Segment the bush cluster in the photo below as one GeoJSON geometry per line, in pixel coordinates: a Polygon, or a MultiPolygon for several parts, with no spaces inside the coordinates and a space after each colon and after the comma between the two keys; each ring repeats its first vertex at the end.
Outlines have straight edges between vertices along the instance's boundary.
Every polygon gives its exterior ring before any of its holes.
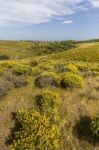
{"type": "Polygon", "coordinates": [[[63,78],[61,82],[62,87],[63,87],[67,89],[80,88],[84,87],[83,86],[83,82],[82,78],[78,75],[70,73],[67,73],[63,75],[63,78]]]}
{"type": "Polygon", "coordinates": [[[99,117],[94,117],[92,120],[91,125],[91,129],[94,135],[99,136],[99,117]]]}
{"type": "Polygon", "coordinates": [[[11,150],[44,150],[56,150],[58,148],[59,144],[59,131],[57,125],[54,125],[56,124],[50,122],[48,118],[47,118],[43,115],[42,115],[38,112],[34,110],[32,111],[22,111],[17,113],[17,121],[20,125],[20,129],[16,132],[15,133],[14,139],[11,148],[12,146],[11,150]]]}

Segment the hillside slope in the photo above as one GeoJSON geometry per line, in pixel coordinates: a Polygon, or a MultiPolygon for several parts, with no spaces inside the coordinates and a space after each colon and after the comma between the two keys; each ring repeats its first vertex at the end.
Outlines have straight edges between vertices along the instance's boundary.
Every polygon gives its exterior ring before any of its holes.
{"type": "MultiPolygon", "coordinates": [[[[91,128],[91,122],[94,117],[99,117],[99,43],[76,43],[76,47],[68,49],[64,49],[62,46],[62,50],[58,49],[59,50],[54,49],[50,54],[47,49],[40,48],[37,44],[37,49],[33,48],[33,42],[16,42],[0,41],[0,56],[2,56],[0,60],[0,140],[0,150],[10,150],[12,145],[14,150],[19,150],[24,147],[24,144],[22,148],[18,148],[18,141],[21,141],[21,145],[25,139],[25,147],[30,143],[30,147],[33,143],[30,138],[26,138],[24,133],[20,131],[18,119],[20,119],[20,123],[25,123],[26,130],[25,133],[29,136],[35,141],[33,137],[30,136],[34,134],[27,130],[32,124],[37,136],[37,131],[36,127],[31,120],[28,120],[31,116],[28,116],[31,109],[41,113],[41,116],[44,120],[44,116],[49,120],[50,126],[55,126],[51,133],[48,134],[49,138],[40,131],[39,133],[40,135],[35,139],[38,140],[40,136],[44,136],[45,142],[47,138],[48,140],[46,143],[50,142],[50,147],[53,142],[48,139],[51,139],[55,133],[54,130],[58,128],[61,136],[58,137],[58,135],[54,138],[55,142],[53,147],[57,147],[57,150],[99,150],[99,134],[98,136],[94,134],[91,128]],[[22,119],[20,113],[21,109],[22,111],[26,110],[23,116],[27,114],[27,120],[22,119]],[[42,98],[41,101],[37,101],[37,97],[42,98]],[[19,115],[16,120],[17,111],[19,115]],[[17,133],[18,135],[18,140],[17,137],[17,133]],[[44,96],[45,90],[46,92],[44,96]]],[[[40,146],[39,143],[43,144],[42,137],[40,142],[34,142],[34,146],[40,146]]],[[[45,43],[39,42],[44,47],[45,43]]],[[[44,123],[39,122],[40,125],[44,123]]],[[[45,128],[47,126],[44,124],[45,128]]],[[[59,45],[56,47],[60,47],[59,45]]],[[[27,147],[28,150],[30,149],[27,147]]]]}

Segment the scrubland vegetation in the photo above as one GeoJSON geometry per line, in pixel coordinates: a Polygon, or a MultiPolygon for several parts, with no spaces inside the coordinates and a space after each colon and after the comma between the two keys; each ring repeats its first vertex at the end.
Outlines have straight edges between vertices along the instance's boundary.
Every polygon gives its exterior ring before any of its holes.
{"type": "Polygon", "coordinates": [[[94,41],[90,41],[78,42],[74,41],[52,42],[43,42],[19,41],[21,42],[0,41],[0,150],[68,150],[99,150],[99,44],[98,40],[94,41]]]}

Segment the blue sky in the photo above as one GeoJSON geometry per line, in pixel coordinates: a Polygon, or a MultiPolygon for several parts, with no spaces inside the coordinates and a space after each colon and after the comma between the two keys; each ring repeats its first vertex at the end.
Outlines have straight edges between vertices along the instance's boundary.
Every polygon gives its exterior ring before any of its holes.
{"type": "Polygon", "coordinates": [[[60,40],[75,39],[79,40],[88,39],[99,38],[99,0],[47,0],[0,0],[0,39],[9,40],[60,40]]]}

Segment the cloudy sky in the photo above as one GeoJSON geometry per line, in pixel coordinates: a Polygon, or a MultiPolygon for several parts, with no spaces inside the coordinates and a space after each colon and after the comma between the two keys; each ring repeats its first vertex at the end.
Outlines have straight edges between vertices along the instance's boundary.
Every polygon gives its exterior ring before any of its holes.
{"type": "Polygon", "coordinates": [[[0,0],[0,39],[17,40],[56,40],[75,39],[82,39],[99,38],[99,0],[0,0]]]}

